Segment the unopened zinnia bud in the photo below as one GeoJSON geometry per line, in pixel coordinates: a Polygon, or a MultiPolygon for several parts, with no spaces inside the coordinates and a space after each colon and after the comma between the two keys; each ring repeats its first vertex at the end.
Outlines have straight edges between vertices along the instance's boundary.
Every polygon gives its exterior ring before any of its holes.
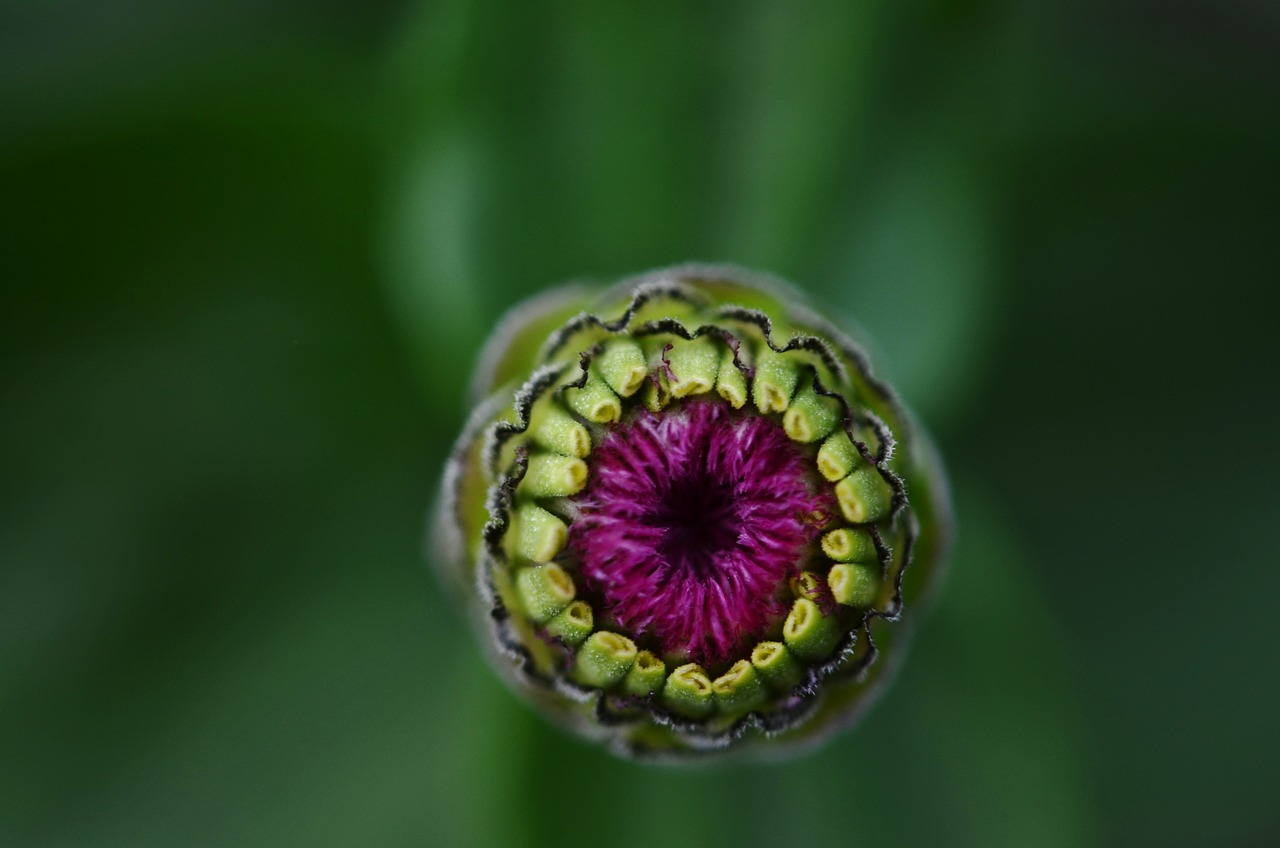
{"type": "Polygon", "coordinates": [[[858,715],[882,682],[886,654],[902,652],[906,625],[939,572],[949,526],[949,508],[937,457],[889,388],[874,376],[864,351],[801,304],[799,295],[774,282],[731,268],[687,266],[645,275],[593,297],[544,296],[500,325],[501,338],[491,341],[475,381],[477,407],[449,462],[437,526],[441,562],[455,578],[500,671],[559,721],[628,755],[670,756],[809,741],[858,715]]]}

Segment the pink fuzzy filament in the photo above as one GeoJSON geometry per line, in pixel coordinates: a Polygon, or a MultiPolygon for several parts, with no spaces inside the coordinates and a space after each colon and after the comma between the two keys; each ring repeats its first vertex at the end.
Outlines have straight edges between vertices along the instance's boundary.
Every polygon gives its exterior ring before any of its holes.
{"type": "Polygon", "coordinates": [[[652,636],[661,652],[686,655],[703,664],[721,663],[787,613],[786,582],[800,570],[808,548],[820,530],[813,517],[827,510],[829,496],[815,485],[812,461],[769,419],[736,412],[721,402],[691,401],[657,414],[642,410],[612,431],[592,453],[590,484],[576,500],[580,514],[572,524],[570,541],[589,591],[602,597],[606,612],[637,637],[652,636]]]}

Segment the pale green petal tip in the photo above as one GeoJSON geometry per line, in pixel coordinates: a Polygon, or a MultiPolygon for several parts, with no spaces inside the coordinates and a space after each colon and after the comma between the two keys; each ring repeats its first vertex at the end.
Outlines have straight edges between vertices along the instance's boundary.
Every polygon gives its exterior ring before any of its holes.
{"type": "Polygon", "coordinates": [[[792,578],[790,584],[793,595],[797,598],[803,598],[816,599],[822,595],[823,591],[822,587],[824,582],[820,576],[810,571],[804,571],[792,578]]]}
{"type": "Polygon", "coordinates": [[[547,402],[536,416],[530,429],[534,442],[548,451],[565,456],[584,458],[589,455],[592,447],[590,434],[586,427],[556,403],[547,402]]]}
{"type": "Polygon", "coordinates": [[[810,443],[825,438],[835,428],[839,421],[840,411],[839,403],[833,398],[818,395],[810,382],[801,388],[794,396],[783,417],[783,427],[789,437],[797,442],[810,443]]]}
{"type": "Polygon", "coordinates": [[[714,696],[721,712],[730,715],[746,712],[759,707],[766,701],[767,694],[764,684],[752,664],[746,660],[739,660],[727,671],[712,683],[714,696]]]}
{"type": "Polygon", "coordinates": [[[594,623],[592,608],[582,600],[574,600],[548,622],[545,627],[547,634],[553,638],[558,638],[566,644],[575,646],[583,642],[591,633],[594,623]]]}
{"type": "Polygon", "coordinates": [[[726,347],[722,354],[717,375],[716,390],[720,397],[735,409],[740,409],[746,404],[748,397],[748,388],[745,374],[735,364],[735,358],[734,349],[726,347]]]}
{"type": "Polygon", "coordinates": [[[827,438],[819,449],[816,459],[817,466],[823,477],[830,481],[835,482],[844,479],[863,460],[845,431],[841,427],[827,438]]]}
{"type": "Polygon", "coordinates": [[[628,671],[622,682],[622,692],[634,697],[644,697],[662,689],[666,678],[666,665],[662,660],[649,651],[645,650],[638,653],[634,663],[628,671]]]}
{"type": "Polygon", "coordinates": [[[519,492],[526,497],[537,498],[566,497],[578,493],[585,486],[589,471],[588,466],[581,459],[553,454],[533,454],[529,459],[527,470],[519,486],[519,492]]]}
{"type": "Polygon", "coordinates": [[[761,413],[785,412],[790,402],[800,378],[799,363],[789,356],[777,353],[766,346],[762,348],[756,360],[752,394],[753,401],[761,413]]]}
{"type": "Polygon", "coordinates": [[[572,410],[589,421],[599,424],[612,424],[620,420],[622,412],[621,402],[618,396],[603,378],[591,372],[582,388],[568,387],[564,390],[565,401],[572,410]]]}
{"type": "Polygon", "coordinates": [[[641,398],[645,407],[652,413],[659,413],[671,402],[672,398],[669,380],[664,370],[660,369],[653,374],[654,378],[647,381],[641,393],[641,398]]]}
{"type": "Polygon", "coordinates": [[[648,374],[645,355],[639,344],[628,338],[618,338],[608,343],[593,364],[595,368],[610,388],[620,397],[628,398],[641,388],[648,374]]]}
{"type": "Polygon", "coordinates": [[[879,588],[878,568],[869,565],[849,563],[838,563],[831,568],[827,580],[833,596],[838,603],[858,608],[866,608],[872,605],[879,588]]]}
{"type": "Polygon", "coordinates": [[[516,575],[516,588],[521,602],[530,619],[540,624],[550,620],[568,606],[576,594],[576,588],[571,577],[558,564],[550,564],[521,568],[516,575]]]}
{"type": "Polygon", "coordinates": [[[520,505],[515,517],[516,533],[516,551],[520,556],[538,563],[547,563],[562,550],[568,539],[568,527],[561,519],[546,510],[531,503],[520,505]]]}
{"type": "Polygon", "coordinates": [[[835,485],[835,493],[842,513],[847,520],[853,523],[865,523],[877,521],[890,514],[892,491],[875,468],[867,466],[855,471],[835,485]]]}
{"type": "Polygon", "coordinates": [[[662,703],[671,711],[689,718],[704,718],[712,714],[716,707],[711,681],[702,667],[693,662],[679,667],[667,678],[661,694],[662,703]]]}
{"type": "Polygon", "coordinates": [[[795,600],[783,628],[783,636],[789,651],[802,661],[810,664],[819,662],[827,657],[839,639],[840,633],[837,622],[833,617],[825,616],[815,601],[805,598],[795,600]]]}
{"type": "Polygon", "coordinates": [[[831,559],[837,562],[876,562],[879,555],[871,533],[865,529],[844,527],[828,532],[822,537],[821,546],[824,553],[831,559]]]}
{"type": "Polygon", "coordinates": [[[720,366],[720,349],[714,339],[704,336],[690,340],[676,340],[666,357],[673,377],[671,385],[672,396],[677,399],[710,392],[715,386],[720,366]]]}
{"type": "Polygon", "coordinates": [[[592,634],[580,647],[575,657],[573,669],[573,677],[582,685],[599,688],[609,688],[623,679],[635,662],[637,655],[637,648],[629,638],[613,632],[603,631],[592,634]]]}
{"type": "Polygon", "coordinates": [[[751,662],[760,677],[772,691],[787,692],[800,682],[803,676],[803,668],[795,659],[785,645],[779,642],[769,641],[761,643],[754,648],[751,655],[751,662]]]}

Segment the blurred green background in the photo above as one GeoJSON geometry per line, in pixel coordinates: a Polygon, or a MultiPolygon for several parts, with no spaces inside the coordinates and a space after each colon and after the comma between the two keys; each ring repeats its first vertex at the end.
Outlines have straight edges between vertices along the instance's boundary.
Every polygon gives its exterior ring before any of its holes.
{"type": "Polygon", "coordinates": [[[0,9],[0,438],[0,845],[55,846],[718,844],[1259,846],[1280,844],[1280,647],[1276,472],[1280,198],[1280,17],[1273,3],[1133,0],[646,4],[259,0],[20,1],[0,9]],[[731,261],[791,278],[878,340],[882,364],[939,438],[953,475],[961,533],[946,587],[895,684],[859,728],[800,761],[673,771],[621,762],[552,730],[502,689],[422,559],[422,534],[442,458],[463,419],[463,381],[487,328],[513,301],[570,277],[610,278],[688,259],[731,261]]]}

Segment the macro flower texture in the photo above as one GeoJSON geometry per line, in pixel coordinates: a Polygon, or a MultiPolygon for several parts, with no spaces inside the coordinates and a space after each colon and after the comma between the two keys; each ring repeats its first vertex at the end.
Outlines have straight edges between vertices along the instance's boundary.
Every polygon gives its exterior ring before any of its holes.
{"type": "Polygon", "coordinates": [[[514,309],[495,331],[472,378],[474,411],[448,462],[435,527],[435,557],[469,611],[495,668],[520,693],[555,721],[627,757],[677,759],[740,751],[794,751],[809,747],[858,717],[887,679],[904,649],[908,630],[940,573],[951,525],[945,480],[935,451],[889,387],[874,375],[866,353],[779,280],[731,267],[688,265],[645,274],[601,291],[578,285],[554,290],[514,309]]]}

